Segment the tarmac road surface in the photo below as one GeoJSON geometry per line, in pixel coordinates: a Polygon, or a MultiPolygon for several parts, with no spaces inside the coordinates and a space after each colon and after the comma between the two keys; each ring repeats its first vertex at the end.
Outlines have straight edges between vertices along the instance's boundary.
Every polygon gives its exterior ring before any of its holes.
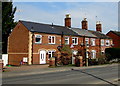
{"type": "Polygon", "coordinates": [[[108,66],[97,67],[97,66],[92,68],[78,69],[80,68],[74,69],[74,68],[70,70],[63,71],[57,72],[46,73],[40,74],[35,73],[37,74],[35,74],[20,76],[7,77],[3,77],[2,84],[108,84],[112,86],[117,86],[116,83],[117,85],[119,81],[118,80],[118,65],[106,65],[108,66]]]}

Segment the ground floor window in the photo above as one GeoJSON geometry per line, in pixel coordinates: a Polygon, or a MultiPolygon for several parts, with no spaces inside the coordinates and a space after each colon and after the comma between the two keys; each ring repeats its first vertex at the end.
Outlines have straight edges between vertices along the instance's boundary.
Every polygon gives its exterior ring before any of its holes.
{"type": "Polygon", "coordinates": [[[102,55],[106,53],[104,51],[103,52],[102,50],[101,53],[102,55]]]}
{"type": "Polygon", "coordinates": [[[48,51],[48,59],[49,59],[54,56],[55,51],[48,51]]]}
{"type": "Polygon", "coordinates": [[[93,50],[91,52],[91,58],[94,59],[96,58],[96,52],[97,51],[93,50]]]}

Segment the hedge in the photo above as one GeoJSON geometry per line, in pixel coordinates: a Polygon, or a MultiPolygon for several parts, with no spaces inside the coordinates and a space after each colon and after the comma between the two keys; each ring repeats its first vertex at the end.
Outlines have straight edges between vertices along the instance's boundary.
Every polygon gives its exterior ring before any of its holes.
{"type": "Polygon", "coordinates": [[[107,58],[108,61],[115,59],[116,59],[120,60],[120,48],[106,48],[105,50],[105,54],[107,58]]]}

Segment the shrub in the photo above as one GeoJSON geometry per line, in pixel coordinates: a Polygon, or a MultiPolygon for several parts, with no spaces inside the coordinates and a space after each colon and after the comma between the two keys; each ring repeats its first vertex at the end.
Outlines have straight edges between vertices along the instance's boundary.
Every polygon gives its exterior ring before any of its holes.
{"type": "Polygon", "coordinates": [[[106,48],[105,50],[105,54],[107,58],[108,61],[115,59],[116,59],[120,60],[120,48],[106,48]]]}
{"type": "Polygon", "coordinates": [[[89,65],[98,65],[105,64],[109,63],[107,60],[105,55],[103,54],[101,54],[97,57],[99,58],[93,59],[89,59],[89,65]]]}
{"type": "Polygon", "coordinates": [[[61,61],[63,65],[66,65],[71,64],[71,58],[61,57],[61,61]]]}
{"type": "Polygon", "coordinates": [[[88,61],[90,66],[93,65],[98,65],[98,63],[97,59],[89,59],[88,61]]]}
{"type": "Polygon", "coordinates": [[[69,46],[64,45],[61,50],[61,55],[60,59],[62,64],[65,65],[71,64],[71,63],[72,59],[71,61],[72,53],[72,52],[70,48],[69,47],[69,46]]]}

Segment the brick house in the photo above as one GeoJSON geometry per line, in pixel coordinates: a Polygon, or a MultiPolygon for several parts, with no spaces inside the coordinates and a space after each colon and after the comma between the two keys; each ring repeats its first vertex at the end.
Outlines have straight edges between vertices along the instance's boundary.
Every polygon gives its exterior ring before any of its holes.
{"type": "Polygon", "coordinates": [[[96,29],[99,31],[92,31],[88,30],[87,21],[85,18],[82,22],[82,29],[78,28],[72,28],[71,25],[71,20],[70,15],[66,15],[65,22],[65,26],[57,26],[59,25],[37,23],[28,21],[19,21],[8,38],[8,64],[15,65],[20,65],[20,62],[23,61],[27,63],[28,64],[45,64],[49,63],[49,58],[53,56],[53,53],[59,53],[58,47],[64,45],[68,45],[73,51],[77,51],[81,49],[83,58],[93,58],[93,59],[98,57],[98,53],[104,51],[105,48],[110,47],[111,47],[112,41],[113,40],[109,37],[100,32],[102,29],[100,25],[96,25],[96,29]],[[104,43],[107,42],[108,46],[104,43]],[[104,39],[105,42],[103,42],[104,39]],[[96,34],[93,33],[98,33],[96,34]],[[106,39],[107,41],[105,41],[106,39]],[[74,47],[71,47],[72,46],[74,47]]]}
{"type": "Polygon", "coordinates": [[[118,48],[120,48],[120,31],[109,31],[106,35],[112,38],[113,40],[113,47],[118,48]]]}

